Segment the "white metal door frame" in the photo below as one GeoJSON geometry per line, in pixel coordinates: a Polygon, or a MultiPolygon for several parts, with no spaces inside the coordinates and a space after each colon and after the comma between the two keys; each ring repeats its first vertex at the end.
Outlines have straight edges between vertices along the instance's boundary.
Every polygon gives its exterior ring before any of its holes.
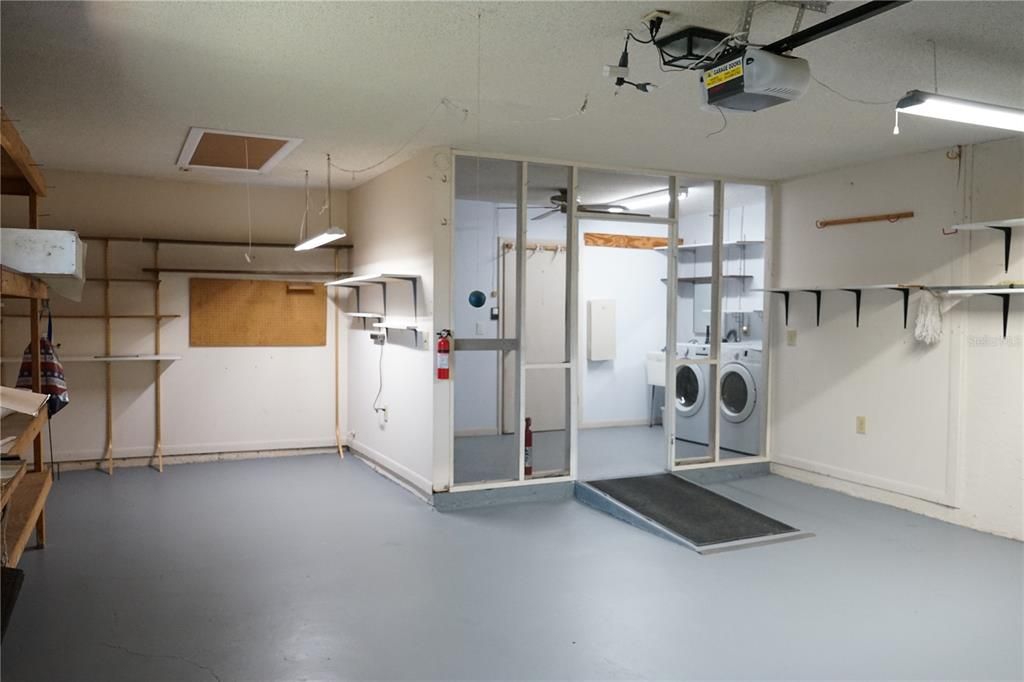
{"type": "MultiPolygon", "coordinates": [[[[542,367],[564,367],[569,375],[566,393],[566,427],[569,443],[569,472],[565,475],[526,479],[524,473],[525,437],[523,418],[525,411],[525,378],[527,370],[538,366],[528,365],[522,342],[525,320],[525,250],[528,219],[527,212],[528,164],[566,165],[569,173],[569,197],[578,196],[579,169],[615,170],[657,176],[667,173],[640,169],[625,169],[548,160],[453,150],[453,156],[482,157],[517,161],[516,286],[516,338],[512,344],[516,353],[516,392],[517,414],[515,434],[518,456],[518,477],[514,480],[454,484],[454,439],[449,439],[449,490],[455,492],[564,482],[578,480],[579,412],[579,266],[579,219],[608,219],[601,214],[579,213],[573,201],[567,201],[566,272],[566,363],[547,363],[542,367]]],[[[676,351],[678,311],[676,288],[678,284],[678,190],[682,174],[668,174],[670,202],[668,218],[645,218],[643,222],[663,224],[669,228],[666,258],[666,291],[665,404],[669,406],[669,388],[674,385],[675,372],[680,365],[708,364],[713,370],[706,400],[710,401],[709,456],[690,462],[677,460],[675,450],[675,419],[665,419],[666,469],[672,471],[770,461],[767,445],[767,417],[762,422],[762,456],[720,461],[718,404],[721,319],[721,255],[724,227],[724,178],[704,176],[714,187],[713,234],[711,260],[711,337],[717,341],[709,345],[709,358],[696,361],[679,357],[676,351]]],[[[774,230],[774,210],[766,210],[765,267],[769,277],[771,234],[774,230]]],[[[764,355],[767,361],[770,331],[768,306],[764,305],[764,355]]],[[[772,185],[759,180],[729,179],[733,182],[765,186],[771,192],[772,185]]],[[[770,391],[765,391],[765,415],[770,401],[770,391]]],[[[702,176],[686,173],[685,177],[691,182],[702,176]]],[[[451,409],[449,421],[454,434],[454,413],[451,409]]],[[[774,197],[769,197],[767,208],[773,209],[774,197]]],[[[504,339],[501,344],[507,351],[510,340],[504,339]]],[[[454,320],[454,297],[449,297],[452,303],[451,315],[454,320]]],[[[453,182],[452,202],[456,201],[453,182]]]]}

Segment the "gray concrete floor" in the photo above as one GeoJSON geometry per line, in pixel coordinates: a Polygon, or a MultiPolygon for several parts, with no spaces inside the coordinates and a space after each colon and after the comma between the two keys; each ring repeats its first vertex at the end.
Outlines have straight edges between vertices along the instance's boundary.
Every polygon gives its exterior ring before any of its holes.
{"type": "Polygon", "coordinates": [[[150,470],[118,470],[112,479],[98,472],[68,472],[54,487],[49,508],[49,547],[24,555],[25,585],[2,648],[3,680],[497,679],[760,679],[1018,679],[1022,678],[1023,545],[769,475],[711,487],[741,502],[818,535],[814,538],[703,557],[572,501],[515,505],[441,514],[351,457],[315,456],[286,459],[172,466],[162,476],[150,470]]]}

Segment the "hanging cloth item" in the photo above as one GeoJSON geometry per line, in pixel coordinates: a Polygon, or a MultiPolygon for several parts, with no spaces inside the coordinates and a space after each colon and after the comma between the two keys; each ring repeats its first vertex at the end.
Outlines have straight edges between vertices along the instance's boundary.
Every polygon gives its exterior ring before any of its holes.
{"type": "MultiPolygon", "coordinates": [[[[41,366],[41,385],[40,392],[48,395],[48,412],[51,417],[69,403],[69,395],[65,380],[63,367],[52,342],[53,332],[52,316],[47,306],[48,322],[47,336],[38,338],[41,366]]],[[[19,388],[32,389],[32,347],[31,342],[24,352],[23,359],[16,385],[19,388]]]]}
{"type": "Polygon", "coordinates": [[[927,345],[937,344],[941,339],[943,324],[943,315],[958,303],[960,299],[951,300],[928,289],[923,289],[919,298],[919,305],[917,317],[915,322],[914,335],[915,339],[927,345]]]}

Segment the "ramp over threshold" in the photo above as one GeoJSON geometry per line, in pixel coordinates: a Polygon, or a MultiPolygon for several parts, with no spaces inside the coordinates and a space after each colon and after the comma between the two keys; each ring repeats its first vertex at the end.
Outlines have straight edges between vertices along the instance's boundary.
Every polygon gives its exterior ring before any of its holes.
{"type": "Polygon", "coordinates": [[[581,502],[645,530],[688,547],[701,554],[705,554],[811,536],[810,532],[803,532],[675,475],[666,473],[654,475],[593,481],[576,484],[575,495],[581,502]]]}

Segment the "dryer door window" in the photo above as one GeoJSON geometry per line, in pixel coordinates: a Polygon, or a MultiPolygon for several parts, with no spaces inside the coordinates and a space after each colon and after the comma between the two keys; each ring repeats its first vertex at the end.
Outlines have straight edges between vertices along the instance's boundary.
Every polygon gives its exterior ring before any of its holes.
{"type": "Polygon", "coordinates": [[[704,383],[699,369],[688,365],[684,365],[677,368],[676,377],[676,406],[679,413],[685,416],[690,416],[699,410],[704,400],[704,383]]]}
{"type": "Polygon", "coordinates": [[[724,417],[729,421],[735,423],[741,422],[747,419],[753,411],[756,404],[756,389],[753,382],[753,378],[749,371],[742,365],[734,364],[723,368],[721,383],[721,410],[724,417]]]}

